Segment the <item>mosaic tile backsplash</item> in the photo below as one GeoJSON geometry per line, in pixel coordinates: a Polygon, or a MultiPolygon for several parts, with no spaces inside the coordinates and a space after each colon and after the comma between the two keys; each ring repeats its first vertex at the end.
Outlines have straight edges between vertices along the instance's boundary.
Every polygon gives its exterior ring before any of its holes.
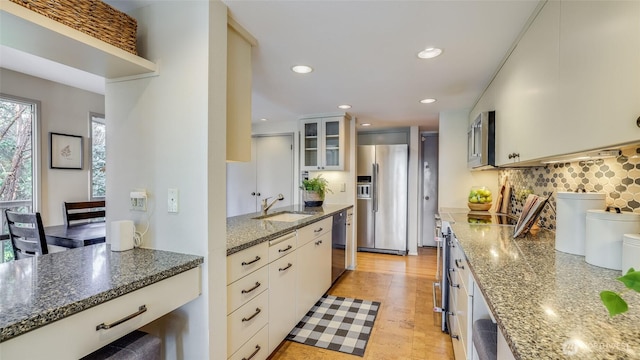
{"type": "Polygon", "coordinates": [[[527,196],[532,193],[537,195],[546,197],[551,193],[550,205],[545,206],[539,221],[542,226],[549,229],[555,229],[555,221],[556,193],[583,189],[589,192],[602,192],[606,194],[606,205],[619,207],[623,211],[632,211],[640,214],[640,147],[634,147],[623,150],[622,155],[616,158],[584,161],[568,163],[549,164],[545,166],[520,169],[505,169],[499,171],[499,185],[506,175],[507,178],[507,186],[511,187],[511,196],[509,204],[509,213],[519,216],[527,196]]]}

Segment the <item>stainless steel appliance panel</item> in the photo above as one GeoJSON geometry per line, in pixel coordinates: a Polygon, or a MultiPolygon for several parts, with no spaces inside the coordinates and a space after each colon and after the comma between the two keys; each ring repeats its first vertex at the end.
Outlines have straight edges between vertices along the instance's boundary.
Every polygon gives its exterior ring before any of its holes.
{"type": "Polygon", "coordinates": [[[357,199],[357,211],[358,215],[357,228],[357,248],[375,248],[374,225],[374,211],[373,206],[374,202],[373,195],[374,190],[373,177],[374,176],[373,169],[375,165],[375,146],[367,145],[358,146],[357,159],[358,192],[357,199]]]}
{"type": "Polygon", "coordinates": [[[375,233],[375,248],[380,249],[395,250],[406,253],[407,245],[407,202],[408,150],[407,145],[377,145],[375,151],[376,163],[374,177],[374,191],[375,233]]]}
{"type": "Polygon", "coordinates": [[[367,199],[357,199],[358,216],[357,227],[357,248],[375,248],[373,208],[373,199],[369,198],[367,199]]]}
{"type": "Polygon", "coordinates": [[[346,261],[346,235],[347,211],[345,210],[333,216],[332,237],[332,283],[334,283],[346,269],[345,263],[346,261]]]}

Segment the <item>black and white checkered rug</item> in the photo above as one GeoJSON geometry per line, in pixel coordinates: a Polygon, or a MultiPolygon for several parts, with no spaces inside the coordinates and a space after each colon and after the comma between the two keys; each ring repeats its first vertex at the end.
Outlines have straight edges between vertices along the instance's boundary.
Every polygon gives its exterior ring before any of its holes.
{"type": "Polygon", "coordinates": [[[381,303],[363,300],[325,295],[315,305],[287,336],[288,340],[304,344],[355,355],[363,356],[381,303]]]}

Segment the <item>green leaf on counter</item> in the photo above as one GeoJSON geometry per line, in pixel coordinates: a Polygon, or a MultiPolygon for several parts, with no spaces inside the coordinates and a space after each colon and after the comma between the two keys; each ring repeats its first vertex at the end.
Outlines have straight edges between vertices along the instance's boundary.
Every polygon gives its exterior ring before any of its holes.
{"type": "Polygon", "coordinates": [[[634,269],[632,268],[627,274],[621,277],[617,278],[617,280],[621,281],[627,288],[637,291],[635,292],[640,292],[640,271],[630,271],[634,269]]]}
{"type": "Polygon", "coordinates": [[[599,294],[603,303],[609,312],[610,317],[626,312],[628,310],[628,306],[626,302],[621,298],[619,294],[612,291],[603,291],[599,294]]]}

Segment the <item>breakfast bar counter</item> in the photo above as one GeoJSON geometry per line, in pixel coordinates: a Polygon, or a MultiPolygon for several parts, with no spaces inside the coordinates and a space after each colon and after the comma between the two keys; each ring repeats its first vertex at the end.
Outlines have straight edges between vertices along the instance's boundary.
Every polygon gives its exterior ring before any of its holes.
{"type": "Polygon", "coordinates": [[[629,305],[629,312],[611,318],[600,300],[599,293],[603,290],[621,291],[625,289],[624,285],[615,279],[622,273],[587,264],[583,257],[555,251],[555,232],[542,230],[535,236],[530,234],[513,240],[514,226],[470,224],[465,210],[441,209],[442,220],[448,222],[466,257],[472,274],[514,357],[520,359],[640,359],[640,294],[628,290],[623,296],[629,305]]]}
{"type": "MultiPolygon", "coordinates": [[[[104,243],[0,264],[0,357],[7,354],[12,343],[28,335],[51,329],[67,320],[77,322],[83,318],[79,315],[98,309],[99,317],[94,314],[89,326],[82,331],[98,338],[103,343],[122,329],[127,328],[126,324],[101,334],[96,327],[100,321],[121,319],[120,311],[131,312],[128,306],[118,305],[112,315],[106,306],[135,294],[141,295],[134,300],[145,305],[145,314],[132,322],[138,327],[144,324],[144,317],[152,319],[172,310],[169,306],[177,306],[198,296],[200,290],[199,265],[203,263],[203,257],[156,250],[138,248],[121,252],[112,252],[109,245],[104,243]],[[180,278],[190,273],[182,282],[189,283],[188,288],[183,289],[188,295],[176,295],[174,299],[162,299],[167,305],[150,301],[144,296],[146,289],[158,289],[170,279],[180,278]]],[[[71,339],[75,330],[72,325],[56,331],[71,339]]]]}

